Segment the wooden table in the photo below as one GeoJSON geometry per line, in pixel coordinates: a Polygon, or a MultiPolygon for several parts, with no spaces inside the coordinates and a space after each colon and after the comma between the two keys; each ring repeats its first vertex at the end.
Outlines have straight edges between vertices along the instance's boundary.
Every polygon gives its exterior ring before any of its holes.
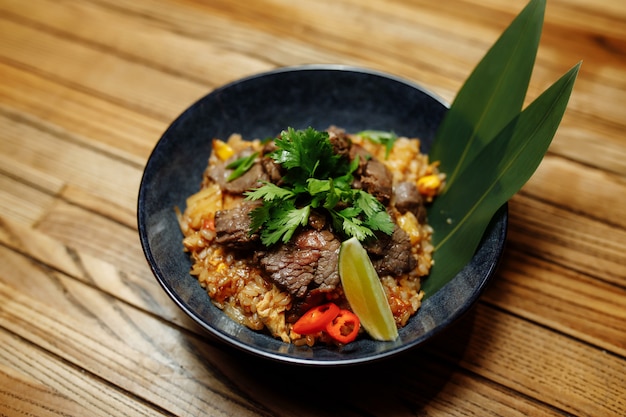
{"type": "Polygon", "coordinates": [[[174,305],[153,278],[140,248],[136,223],[136,198],[143,167],[160,134],[184,108],[216,87],[240,77],[283,66],[307,63],[341,63],[382,70],[419,82],[449,101],[496,38],[527,3],[523,0],[312,0],[308,1],[154,0],[0,0],[0,414],[97,416],[186,415],[238,416],[545,415],[626,416],[626,3],[622,0],[549,0],[546,11],[544,31],[529,95],[532,99],[581,59],[583,64],[569,107],[546,158],[528,184],[511,200],[508,245],[497,276],[470,315],[430,345],[372,366],[323,370],[278,365],[234,351],[209,338],[174,305]]]}

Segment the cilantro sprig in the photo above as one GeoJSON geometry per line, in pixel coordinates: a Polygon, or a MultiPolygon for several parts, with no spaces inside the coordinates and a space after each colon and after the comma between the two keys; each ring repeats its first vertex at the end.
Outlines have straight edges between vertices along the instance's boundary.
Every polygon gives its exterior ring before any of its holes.
{"type": "Polygon", "coordinates": [[[353,176],[359,164],[358,157],[351,161],[335,153],[327,132],[321,132],[309,127],[304,130],[287,129],[274,141],[277,149],[268,155],[286,170],[282,186],[266,182],[259,188],[245,193],[247,200],[261,200],[263,204],[251,212],[251,233],[259,231],[262,243],[267,246],[280,242],[287,243],[298,228],[307,224],[312,210],[324,211],[330,216],[334,228],[348,237],[355,237],[361,241],[374,236],[376,231],[391,234],[394,228],[394,224],[383,205],[374,197],[365,191],[352,188],[353,176]]]}

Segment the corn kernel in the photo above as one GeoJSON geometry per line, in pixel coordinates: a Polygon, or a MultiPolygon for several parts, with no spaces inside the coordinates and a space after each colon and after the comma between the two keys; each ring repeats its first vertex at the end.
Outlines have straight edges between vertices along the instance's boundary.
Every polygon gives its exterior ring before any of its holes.
{"type": "Polygon", "coordinates": [[[424,196],[429,197],[434,197],[437,193],[441,185],[441,179],[436,174],[432,174],[419,178],[417,182],[418,191],[424,196]]]}
{"type": "Polygon", "coordinates": [[[212,145],[213,145],[213,149],[216,155],[220,160],[224,161],[234,155],[234,151],[233,148],[223,141],[218,139],[214,139],[212,145]]]}
{"type": "Polygon", "coordinates": [[[419,243],[421,239],[419,225],[418,220],[412,212],[409,211],[404,214],[397,217],[397,222],[400,228],[404,230],[408,235],[412,245],[415,246],[419,243]]]}

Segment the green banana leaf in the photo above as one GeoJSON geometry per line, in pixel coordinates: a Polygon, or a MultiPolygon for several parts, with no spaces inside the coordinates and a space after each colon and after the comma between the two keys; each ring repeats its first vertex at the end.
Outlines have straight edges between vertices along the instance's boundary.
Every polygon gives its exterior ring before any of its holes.
{"type": "Polygon", "coordinates": [[[486,146],[459,175],[463,185],[455,188],[454,192],[445,193],[435,200],[429,211],[429,222],[436,232],[433,238],[435,246],[434,258],[435,264],[428,279],[424,281],[423,288],[426,294],[433,294],[450,280],[466,264],[470,261],[491,219],[498,209],[514,195],[525,184],[535,171],[547,151],[564,113],[580,66],[580,62],[564,75],[521,113],[486,146]]]}
{"type": "Polygon", "coordinates": [[[482,60],[464,84],[439,128],[430,153],[431,161],[440,161],[441,170],[448,175],[444,191],[428,209],[428,220],[433,229],[434,265],[429,276],[423,283],[422,288],[428,298],[446,284],[471,260],[490,221],[498,209],[523,187],[533,174],[545,155],[564,114],[581,64],[577,64],[529,105],[525,110],[521,111],[535,59],[543,22],[545,0],[531,0],[482,60]]]}
{"type": "Polygon", "coordinates": [[[437,134],[429,153],[431,160],[441,161],[440,169],[447,174],[447,191],[454,184],[459,174],[482,148],[518,115],[522,108],[535,60],[542,29],[545,6],[545,0],[532,0],[512,22],[479,63],[460,89],[438,130],[437,134]]]}

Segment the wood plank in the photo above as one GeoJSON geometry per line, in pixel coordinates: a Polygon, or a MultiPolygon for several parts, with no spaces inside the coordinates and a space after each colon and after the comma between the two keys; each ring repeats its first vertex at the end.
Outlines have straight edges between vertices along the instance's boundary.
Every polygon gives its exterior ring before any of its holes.
{"type": "Polygon", "coordinates": [[[131,211],[117,203],[94,194],[91,189],[87,189],[84,187],[69,184],[60,191],[59,197],[71,204],[79,206],[83,208],[115,222],[120,223],[129,228],[137,230],[137,215],[136,211],[131,211]]]}
{"type": "Polygon", "coordinates": [[[30,171],[38,171],[40,176],[48,176],[58,183],[68,184],[85,189],[90,193],[117,206],[128,213],[136,213],[136,199],[143,168],[130,164],[123,160],[119,160],[98,150],[85,146],[79,141],[74,141],[72,133],[51,131],[38,124],[33,125],[16,120],[13,113],[0,112],[0,120],[3,124],[4,128],[0,135],[2,139],[4,155],[28,166],[30,171]]]}
{"type": "Polygon", "coordinates": [[[533,258],[512,248],[506,252],[498,274],[484,296],[486,300],[504,310],[593,345],[626,358],[626,289],[605,283],[581,274],[567,270],[557,265],[533,258]]]}
{"type": "MultiPolygon", "coordinates": [[[[438,71],[433,71],[431,59],[421,59],[421,66],[407,65],[407,55],[380,58],[380,54],[386,54],[385,47],[379,48],[370,34],[369,27],[367,35],[363,37],[364,44],[344,41],[348,36],[342,36],[342,32],[355,30],[355,25],[347,25],[342,21],[337,25],[331,27],[330,33],[317,31],[317,27],[333,20],[335,15],[342,16],[346,14],[339,10],[320,16],[315,15],[316,2],[312,2],[305,7],[312,12],[303,16],[287,4],[279,5],[273,3],[269,9],[263,3],[251,2],[239,5],[233,14],[234,5],[227,2],[189,3],[173,5],[158,3],[147,0],[121,5],[115,1],[104,0],[97,2],[113,9],[123,9],[125,13],[140,16],[148,16],[166,27],[171,31],[204,40],[223,49],[254,57],[260,56],[276,65],[282,66],[309,63],[335,63],[365,66],[394,72],[402,75],[420,74],[412,78],[421,80],[429,85],[450,85],[446,78],[438,71]],[[315,26],[298,25],[297,15],[308,22],[315,22],[315,26]],[[281,10],[270,16],[265,16],[270,9],[281,10]]],[[[427,54],[421,55],[416,51],[415,57],[423,57],[427,54]]],[[[441,94],[446,96],[446,92],[442,87],[441,94]]]]}
{"type": "MultiPolygon", "coordinates": [[[[289,380],[300,370],[242,356],[236,363],[229,364],[226,374],[233,380],[238,381],[261,402],[272,403],[282,403],[284,407],[279,414],[296,415],[297,409],[292,410],[293,404],[305,404],[307,410],[306,415],[413,416],[417,415],[440,416],[466,416],[499,415],[513,416],[534,415],[564,415],[560,411],[464,370],[456,365],[458,355],[446,364],[438,353],[455,345],[462,356],[465,337],[458,334],[467,334],[462,330],[456,334],[446,333],[426,347],[414,350],[395,358],[366,366],[331,369],[305,369],[307,378],[301,378],[297,384],[285,384],[281,381],[289,380]],[[334,389],[334,381],[339,381],[340,388],[334,389]],[[323,398],[323,401],[311,401],[311,398],[323,398]],[[258,383],[266,379],[266,384],[258,383]]],[[[464,319],[456,330],[472,323],[464,319]]]]}
{"type": "Polygon", "coordinates": [[[596,168],[577,164],[559,157],[547,155],[543,160],[535,173],[522,190],[535,198],[549,203],[557,207],[566,207],[578,213],[622,229],[626,229],[626,218],[623,214],[623,207],[626,207],[626,183],[622,176],[609,173],[596,168]],[[554,181],[557,177],[560,181],[554,181]]]}
{"type": "Polygon", "coordinates": [[[38,125],[57,132],[72,132],[72,139],[77,142],[133,163],[138,166],[144,164],[154,145],[165,129],[170,121],[151,117],[117,103],[111,102],[20,68],[15,68],[0,61],[0,77],[12,81],[8,83],[0,83],[0,96],[3,112],[24,119],[27,124],[38,125]]]}
{"type": "MultiPolygon", "coordinates": [[[[104,7],[97,2],[76,2],[70,7],[51,0],[34,0],[26,5],[14,0],[8,0],[0,6],[8,15],[10,19],[22,24],[39,28],[96,49],[101,49],[130,61],[136,61],[170,74],[193,80],[200,84],[205,84],[209,78],[214,85],[226,83],[234,79],[269,69],[274,66],[260,55],[241,54],[226,48],[220,48],[202,38],[186,36],[180,32],[171,30],[165,25],[152,19],[151,14],[135,15],[125,13],[124,6],[117,4],[112,7],[104,7]],[[110,30],[108,22],[116,22],[114,31],[110,30]],[[167,59],[164,60],[163,51],[167,51],[167,59]]],[[[213,16],[204,16],[205,25],[211,28],[213,16]]],[[[161,7],[168,7],[164,2],[161,7]]]]}
{"type": "MultiPolygon", "coordinates": [[[[70,398],[64,396],[50,389],[15,372],[10,368],[6,368],[0,364],[0,413],[3,415],[32,415],[43,416],[66,415],[80,415],[88,411],[70,398]]],[[[0,339],[5,334],[0,332],[0,339]]]]}
{"type": "Polygon", "coordinates": [[[109,417],[113,415],[122,417],[129,416],[149,416],[162,415],[155,408],[148,407],[127,394],[123,393],[88,374],[67,365],[53,356],[1,329],[0,337],[0,414],[9,416],[69,416],[82,417],[87,415],[94,416],[109,417]]]}
{"type": "MultiPolygon", "coordinates": [[[[429,7],[422,4],[414,8],[410,25],[406,24],[405,16],[363,12],[357,4],[351,8],[331,2],[308,2],[306,16],[301,14],[302,6],[287,2],[280,3],[279,13],[268,14],[267,10],[276,10],[276,3],[272,2],[273,8],[268,7],[263,1],[248,2],[245,7],[238,7],[235,15],[244,24],[264,32],[303,41],[313,42],[323,48],[336,51],[343,56],[356,57],[377,63],[384,62],[386,67],[402,74],[408,63],[413,68],[426,68],[433,72],[437,72],[457,81],[456,91],[475,65],[509,22],[522,9],[510,8],[508,13],[485,17],[480,14],[495,12],[476,3],[470,5],[464,2],[440,3],[429,7]],[[429,34],[413,22],[426,10],[434,8],[446,10],[445,18],[449,20],[436,25],[440,30],[439,36],[433,37],[433,23],[428,24],[429,34]],[[467,24],[472,21],[471,33],[479,33],[470,45],[462,29],[456,29],[456,33],[450,34],[451,29],[467,24]],[[359,16],[358,24],[345,25],[342,16],[346,13],[359,16]],[[465,44],[454,46],[454,39],[465,37],[465,44]],[[376,36],[372,36],[372,28],[376,28],[376,36]],[[492,34],[480,33],[488,29],[492,34]],[[440,63],[435,69],[432,62],[440,63]],[[471,58],[466,57],[468,53],[474,53],[471,58]],[[360,41],[358,45],[353,44],[355,39],[360,41]]],[[[618,51],[610,48],[599,49],[589,34],[576,29],[554,27],[549,33],[546,44],[542,43],[529,95],[536,96],[568,69],[582,59],[593,59],[619,69],[622,75],[626,69],[618,51]],[[563,63],[561,67],[554,67],[554,62],[563,63]],[[564,42],[572,48],[563,47],[564,42]],[[550,59],[556,55],[559,59],[550,59]]],[[[624,121],[620,111],[609,104],[612,100],[592,100],[599,94],[616,99],[626,97],[623,91],[614,88],[614,81],[612,77],[603,82],[602,78],[586,78],[596,74],[584,72],[578,81],[575,94],[570,105],[570,110],[593,114],[597,117],[623,125],[624,121]]],[[[233,15],[234,4],[224,0],[209,3],[193,2],[193,8],[214,14],[233,15]]]]}
{"type": "Polygon", "coordinates": [[[626,149],[624,149],[622,136],[624,129],[623,124],[616,124],[602,123],[587,120],[589,116],[580,112],[573,113],[567,112],[564,118],[564,122],[560,127],[550,147],[549,152],[566,158],[584,165],[590,165],[626,177],[626,149]]]}
{"type": "MultiPolygon", "coordinates": [[[[337,5],[333,2],[313,2],[307,6],[307,16],[298,15],[301,5],[282,4],[283,13],[259,19],[269,8],[259,1],[237,6],[238,22],[225,22],[219,16],[232,16],[232,5],[226,2],[190,5],[188,10],[157,7],[146,1],[123,6],[127,12],[166,22],[168,13],[174,13],[188,24],[183,27],[168,27],[172,31],[196,38],[203,38],[245,55],[261,49],[277,57],[272,60],[286,64],[309,62],[333,62],[331,57],[316,57],[315,51],[304,49],[302,42],[338,52],[334,62],[352,63],[393,72],[424,84],[450,100],[470,71],[503,29],[524,4],[498,5],[503,11],[493,16],[484,13],[494,13],[480,4],[464,2],[399,4],[359,3],[337,5]],[[359,24],[345,26],[341,20],[345,12],[359,16],[359,24]],[[211,22],[198,17],[197,8],[211,13],[211,22]],[[348,38],[366,40],[362,46],[341,42],[348,38]],[[447,63],[434,69],[431,62],[447,63]],[[244,45],[236,43],[241,37],[249,42],[244,45]],[[467,33],[482,34],[468,40],[467,33]],[[267,39],[267,33],[275,34],[275,39],[267,39]],[[250,36],[260,44],[249,44],[250,36]],[[371,36],[372,27],[376,27],[376,37],[371,36]],[[287,42],[293,43],[283,49],[279,46],[287,42]],[[441,74],[447,75],[445,80],[435,78],[441,74]],[[223,33],[230,33],[231,37],[224,39],[223,33]],[[307,52],[311,58],[302,60],[307,52]],[[406,55],[409,49],[415,54],[406,55]]],[[[624,156],[620,144],[624,121],[618,108],[593,99],[600,94],[612,96],[618,101],[626,100],[625,89],[615,89],[615,84],[622,82],[626,69],[615,48],[598,49],[597,43],[578,28],[546,24],[546,33],[529,93],[530,98],[535,97],[571,66],[582,59],[603,63],[602,67],[584,65],[562,128],[555,141],[561,144],[553,149],[581,162],[597,147],[597,131],[610,133],[602,142],[609,141],[618,152],[598,155],[591,163],[626,175],[626,166],[621,162],[624,156]],[[563,39],[571,43],[572,48],[562,48],[563,39]],[[554,69],[552,61],[567,63],[554,69]],[[580,117],[590,113],[592,117],[587,116],[584,123],[579,122],[580,117]],[[558,59],[551,59],[555,54],[559,54],[558,59]]],[[[601,23],[614,23],[619,17],[605,16],[601,23]]],[[[561,6],[551,16],[569,8],[561,6]]],[[[577,12],[580,18],[585,18],[584,9],[577,12]]],[[[108,5],[116,10],[120,5],[108,5]]],[[[594,25],[586,30],[598,29],[594,25]]],[[[617,36],[624,38],[622,30],[617,36]]]]}
{"type": "MultiPolygon", "coordinates": [[[[593,415],[620,416],[626,414],[626,404],[621,396],[621,391],[626,383],[626,364],[621,357],[583,343],[575,342],[570,336],[560,335],[551,329],[533,325],[526,321],[499,310],[480,305],[476,310],[475,320],[460,365],[489,379],[534,398],[539,398],[566,413],[574,415],[593,415]]],[[[446,348],[442,346],[440,352],[444,352],[446,348]]]]}
{"type": "MultiPolygon", "coordinates": [[[[15,179],[14,175],[20,175],[21,172],[15,170],[16,165],[12,164],[7,164],[0,167],[0,210],[3,216],[23,224],[34,225],[45,213],[54,202],[54,197],[48,193],[29,184],[25,184],[22,180],[15,179]],[[3,171],[10,168],[9,172],[3,171]]],[[[15,162],[12,158],[10,162],[15,162]]]]}
{"type": "Polygon", "coordinates": [[[611,36],[624,38],[626,34],[625,27],[621,24],[626,18],[626,10],[624,2],[611,0],[600,0],[592,4],[584,0],[552,0],[548,3],[547,12],[550,18],[562,25],[567,26],[584,28],[584,30],[605,33],[611,36]]]}
{"type": "Polygon", "coordinates": [[[622,288],[626,287],[626,269],[622,266],[626,265],[626,230],[601,219],[596,219],[582,210],[575,212],[567,207],[555,206],[549,201],[541,201],[525,193],[519,193],[509,202],[509,222],[508,243],[516,249],[527,253],[534,258],[541,259],[556,265],[566,265],[574,272],[586,275],[622,288]]]}
{"type": "Polygon", "coordinates": [[[0,325],[9,331],[37,345],[68,362],[125,391],[132,392],[139,398],[175,415],[198,415],[204,413],[219,416],[239,416],[268,415],[232,393],[195,353],[186,349],[184,336],[166,327],[159,321],[145,316],[138,318],[139,323],[132,323],[135,317],[129,316],[123,307],[82,284],[78,285],[76,281],[57,276],[59,288],[54,297],[41,298],[44,302],[26,296],[6,284],[11,278],[2,275],[0,279],[0,325]],[[74,305],[71,309],[59,308],[62,303],[74,305]],[[57,314],[51,317],[48,313],[52,306],[57,314]],[[56,342],[60,334],[65,342],[61,345],[56,342]],[[67,292],[63,297],[57,296],[60,290],[67,292]]]}
{"type": "MultiPolygon", "coordinates": [[[[456,29],[453,36],[449,33],[449,29],[436,39],[423,38],[425,34],[431,35],[433,25],[449,28],[461,28],[465,25],[472,24],[471,30],[476,33],[480,28],[487,24],[483,17],[475,18],[481,23],[463,23],[460,19],[453,22],[441,22],[442,24],[427,21],[429,16],[438,16],[441,11],[436,8],[441,6],[427,6],[422,4],[417,7],[386,8],[384,18],[378,17],[374,18],[381,20],[364,21],[362,27],[378,27],[376,41],[385,45],[384,51],[402,51],[403,60],[410,62],[411,58],[406,56],[407,45],[413,42],[417,57],[432,56],[434,52],[427,49],[436,46],[439,54],[445,53],[450,55],[441,57],[435,61],[442,62],[448,62],[451,68],[458,68],[461,73],[465,67],[466,71],[453,77],[461,81],[468,75],[470,70],[491,43],[484,39],[495,39],[501,30],[502,23],[494,23],[499,19],[492,19],[493,23],[489,26],[490,35],[475,40],[481,46],[478,48],[467,45],[458,45],[453,48],[453,43],[462,39],[463,33],[456,29]],[[411,20],[417,19],[423,15],[424,22],[429,31],[419,32],[420,28],[410,27],[400,30],[406,18],[406,13],[410,13],[411,20]],[[474,50],[472,57],[462,62],[458,62],[460,55],[474,50]],[[390,40],[401,38],[406,44],[402,45],[389,45],[390,40]],[[389,33],[389,43],[385,37],[385,28],[393,28],[393,37],[389,33]],[[415,39],[420,39],[421,44],[415,44],[415,39]],[[406,33],[406,38],[397,35],[406,33]],[[435,9],[429,15],[429,9],[435,9]],[[420,52],[420,48],[425,49],[420,52]]],[[[591,121],[597,128],[612,133],[611,140],[615,141],[615,148],[618,148],[618,144],[621,137],[619,133],[623,128],[623,119],[620,112],[612,106],[599,108],[603,103],[598,103],[592,99],[599,94],[597,90],[601,84],[597,82],[597,71],[602,71],[601,75],[607,72],[604,68],[597,68],[589,73],[585,65],[585,70],[580,75],[568,113],[572,113],[571,117],[566,117],[561,130],[555,142],[559,142],[564,144],[554,148],[554,152],[564,152],[568,157],[583,160],[583,156],[587,154],[598,146],[594,139],[596,135],[592,132],[586,131],[588,127],[583,129],[577,121],[580,114],[584,111],[589,112],[588,103],[595,102],[594,107],[597,111],[591,121]],[[573,141],[569,139],[569,135],[573,135],[577,140],[573,141]],[[588,81],[593,81],[593,90],[589,91],[592,84],[588,81]],[[616,124],[621,127],[612,127],[616,124]]],[[[558,68],[544,68],[540,63],[545,60],[541,57],[531,85],[530,95],[534,97],[556,79],[568,67],[558,68]]],[[[328,16],[324,19],[306,18],[316,22],[315,30],[323,34],[327,38],[337,23],[327,17],[337,15],[331,5],[315,2],[315,8],[309,8],[312,17],[316,13],[320,16],[328,16]]],[[[579,56],[573,56],[568,61],[568,57],[559,58],[559,62],[571,62],[571,66],[580,59],[585,57],[597,50],[597,44],[588,41],[584,35],[579,38],[573,38],[568,34],[565,38],[571,38],[575,47],[565,49],[578,51],[579,56]],[[585,46],[581,50],[581,45],[585,46]]],[[[194,38],[201,37],[214,36],[227,30],[224,22],[216,22],[216,31],[200,31],[207,26],[207,22],[203,20],[201,28],[199,23],[182,28],[170,28],[170,31],[178,33],[182,32],[194,38]]],[[[61,22],[70,21],[76,18],[76,14],[81,13],[96,19],[101,13],[120,13],[117,9],[109,10],[87,5],[85,10],[68,12],[65,8],[56,11],[62,15],[61,22]]],[[[598,156],[597,160],[598,166],[604,167],[626,175],[626,169],[619,154],[609,152],[604,155],[598,156]]],[[[113,51],[117,48],[123,48],[124,53],[131,53],[131,51],[147,51],[146,55],[152,50],[141,46],[144,44],[132,45],[121,42],[116,36],[112,39],[98,39],[99,45],[113,44],[113,51]]],[[[626,97],[619,89],[614,89],[614,83],[623,78],[625,69],[620,60],[614,61],[616,68],[620,68],[618,74],[622,74],[618,78],[612,77],[603,83],[608,89],[602,94],[618,94],[617,101],[623,101],[626,97]]],[[[550,48],[545,54],[563,53],[562,40],[563,34],[554,29],[555,34],[550,36],[546,41],[549,45],[545,47],[542,46],[542,50],[550,48]],[[557,39],[559,40],[558,47],[552,44],[557,39]]],[[[263,6],[258,5],[250,11],[241,16],[243,23],[250,24],[249,19],[244,16],[257,16],[263,6]]],[[[427,81],[422,78],[399,69],[405,67],[399,67],[391,71],[405,75],[422,82],[427,81]]],[[[456,6],[459,11],[447,15],[466,20],[467,11],[461,12],[464,8],[456,6]]],[[[93,39],[89,31],[91,26],[87,28],[81,27],[84,33],[82,39],[86,42],[93,39]]],[[[212,7],[216,8],[214,15],[220,12],[224,12],[229,10],[226,6],[212,3],[212,7]]],[[[605,50],[606,56],[596,58],[604,62],[611,58],[612,50],[605,50]]],[[[153,18],[162,18],[161,13],[157,10],[151,9],[153,18]]],[[[378,14],[361,12],[365,19],[371,19],[378,14]]],[[[39,16],[38,24],[45,24],[46,18],[33,12],[33,16],[39,16]]],[[[389,70],[394,66],[393,61],[385,60],[387,67],[381,69],[389,70]]],[[[351,46],[341,54],[353,53],[349,49],[362,50],[364,49],[351,46]]],[[[507,14],[512,18],[517,9],[507,8],[507,14]]],[[[417,67],[425,68],[424,62],[414,64],[417,67]]],[[[183,76],[193,78],[192,72],[186,72],[183,76]]],[[[294,10],[286,9],[284,15],[289,15],[294,10]]],[[[360,26],[350,27],[350,30],[360,30],[360,26]]],[[[168,62],[160,62],[159,66],[168,65],[168,62]]],[[[229,31],[238,30],[231,25],[229,31]]],[[[368,61],[361,60],[360,62],[371,65],[368,61]]],[[[322,43],[324,37],[315,40],[322,43]]],[[[480,7],[475,11],[480,16],[480,7]]],[[[132,10],[139,10],[136,4],[132,10]]],[[[142,56],[141,59],[155,59],[142,56]]],[[[54,30],[63,30],[55,26],[54,30]]],[[[268,45],[273,42],[271,40],[267,40],[268,45]]],[[[157,38],[156,33],[152,36],[147,36],[157,38]]],[[[241,50],[242,55],[247,51],[241,50]]],[[[446,94],[449,99],[453,96],[446,94]]],[[[323,45],[328,48],[332,45],[323,45]]],[[[154,30],[150,25],[148,29],[154,30]]],[[[215,82],[221,83],[223,79],[215,82]]],[[[189,20],[190,16],[184,16],[189,20]]],[[[229,45],[232,49],[235,45],[229,45]]],[[[333,45],[338,42],[332,41],[333,45]]],[[[280,27],[286,25],[275,25],[280,27]]],[[[291,35],[296,36],[297,32],[291,35]]],[[[135,36],[128,39],[135,39],[135,36]]]]}
{"type": "Polygon", "coordinates": [[[39,222],[36,226],[37,230],[73,248],[80,248],[80,251],[115,265],[121,270],[146,280],[154,280],[153,276],[148,266],[140,245],[137,231],[74,205],[61,201],[57,201],[39,222]]]}
{"type": "MultiPolygon", "coordinates": [[[[9,177],[26,185],[34,188],[43,193],[52,194],[56,194],[62,189],[65,184],[63,180],[49,175],[30,164],[29,161],[18,159],[4,153],[0,155],[0,172],[9,177]]],[[[4,138],[1,134],[0,138],[4,138]]]]}
{"type": "MultiPolygon", "coordinates": [[[[0,217],[0,244],[50,269],[79,280],[133,306],[190,330],[196,329],[182,315],[180,310],[169,298],[146,268],[146,276],[138,276],[121,269],[117,263],[107,262],[98,257],[89,254],[82,247],[71,247],[32,228],[0,217]]],[[[24,269],[29,270],[28,275],[41,273],[38,268],[13,255],[4,248],[4,261],[0,266],[0,274],[7,276],[19,276],[24,274],[24,269]]],[[[26,280],[24,290],[28,290],[30,286],[26,280]]]]}
{"type": "Polygon", "coordinates": [[[176,116],[187,106],[213,87],[208,81],[202,84],[165,73],[153,67],[125,59],[119,56],[2,18],[0,29],[0,36],[4,40],[0,45],[0,55],[3,61],[89,94],[122,105],[151,116],[170,120],[176,116]],[[72,61],[72,65],[65,64],[72,61]]]}

